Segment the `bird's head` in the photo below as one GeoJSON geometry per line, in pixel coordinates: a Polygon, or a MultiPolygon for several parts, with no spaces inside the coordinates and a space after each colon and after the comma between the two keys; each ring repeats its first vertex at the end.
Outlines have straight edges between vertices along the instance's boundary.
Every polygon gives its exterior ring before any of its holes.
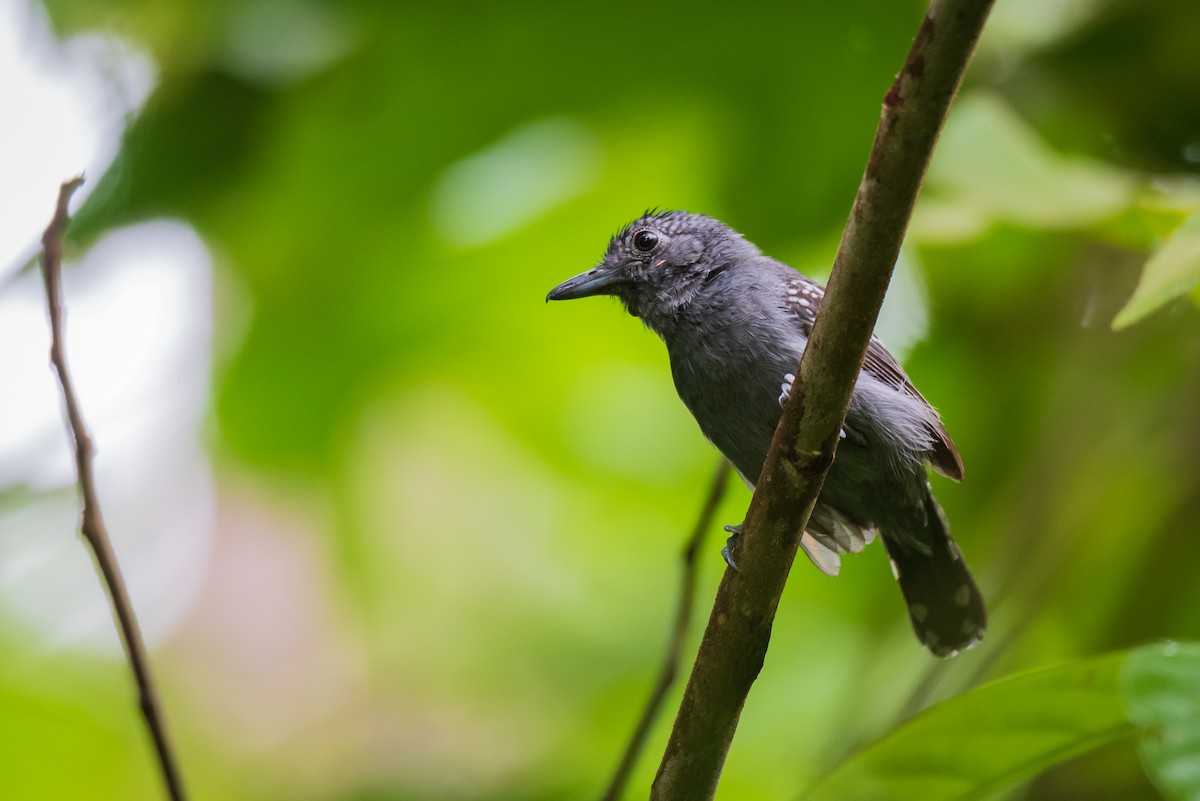
{"type": "Polygon", "coordinates": [[[759,253],[756,248],[723,223],[707,216],[680,211],[648,212],[619,231],[611,240],[603,257],[597,266],[560,284],[549,293],[546,300],[565,300],[604,294],[617,296],[632,315],[643,318],[651,327],[675,315],[703,290],[707,282],[741,258],[759,253]]]}

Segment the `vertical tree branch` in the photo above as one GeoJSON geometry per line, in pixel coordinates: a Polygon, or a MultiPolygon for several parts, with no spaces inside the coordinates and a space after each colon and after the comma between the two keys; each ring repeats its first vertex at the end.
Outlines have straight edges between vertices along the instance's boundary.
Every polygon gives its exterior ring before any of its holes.
{"type": "Polygon", "coordinates": [[[691,623],[693,613],[698,551],[712,524],[713,518],[727,486],[731,468],[727,460],[721,459],[712,479],[710,487],[691,534],[682,552],[680,585],[676,615],[658,678],[606,790],[600,801],[619,801],[648,735],[666,697],[678,674],[682,651],[691,623]]]}
{"type": "Polygon", "coordinates": [[[51,361],[61,386],[69,431],[74,441],[77,476],[83,503],[81,530],[102,575],[137,686],[139,707],[154,744],[161,773],[170,799],[181,801],[186,797],[166,731],[161,708],[150,672],[149,660],[132,605],[103,521],[94,482],[92,442],[87,430],[66,361],[63,331],[64,310],[61,299],[61,265],[64,233],[70,221],[68,210],[70,199],[83,182],[83,176],[62,183],[55,213],[42,238],[43,253],[42,264],[51,330],[51,361]]]}
{"type": "Polygon", "coordinates": [[[651,799],[690,801],[712,798],[747,695],[765,659],[775,612],[804,528],[832,461],[849,401],[936,140],[992,4],[991,0],[933,0],[916,36],[905,64],[885,98],[875,141],[843,235],[824,299],[747,514],[738,556],[740,572],[726,571],[671,735],[651,791],[651,799]]]}

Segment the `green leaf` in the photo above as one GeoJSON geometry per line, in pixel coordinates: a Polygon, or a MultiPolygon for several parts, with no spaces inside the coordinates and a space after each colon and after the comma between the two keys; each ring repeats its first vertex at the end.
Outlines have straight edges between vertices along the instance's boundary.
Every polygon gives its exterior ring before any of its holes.
{"type": "Polygon", "coordinates": [[[1148,775],[1166,798],[1190,801],[1200,800],[1200,644],[1172,642],[1140,649],[1129,657],[1124,671],[1123,686],[1127,700],[1130,719],[1147,731],[1140,744],[1142,760],[1148,775]]]}
{"type": "Polygon", "coordinates": [[[833,770],[802,797],[810,801],[853,799],[858,801],[966,799],[982,797],[1031,777],[1047,767],[1097,747],[1132,735],[1136,730],[1127,717],[1120,692],[1124,653],[1075,662],[998,681],[933,707],[893,729],[833,770]]]}
{"type": "Polygon", "coordinates": [[[862,801],[920,798],[924,801],[981,798],[1030,778],[1046,768],[1119,739],[1141,732],[1140,752],[1147,773],[1168,800],[1187,801],[1200,800],[1200,644],[1169,642],[1076,662],[1000,680],[933,707],[900,724],[835,768],[801,797],[809,801],[853,798],[862,801]]]}
{"type": "Polygon", "coordinates": [[[1144,266],[1140,280],[1131,298],[1117,315],[1112,324],[1114,329],[1122,329],[1138,321],[1168,302],[1200,285],[1200,212],[1194,212],[1169,236],[1161,248],[1150,257],[1144,266]]]}

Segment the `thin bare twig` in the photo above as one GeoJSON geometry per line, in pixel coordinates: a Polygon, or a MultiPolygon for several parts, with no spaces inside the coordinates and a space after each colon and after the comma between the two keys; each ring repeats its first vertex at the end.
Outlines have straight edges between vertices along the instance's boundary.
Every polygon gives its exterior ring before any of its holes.
{"type": "Polygon", "coordinates": [[[691,624],[693,613],[697,566],[697,554],[710,528],[717,508],[727,487],[731,466],[726,460],[721,459],[692,532],[681,554],[681,578],[676,615],[658,678],[601,801],[617,801],[622,795],[651,728],[669,691],[678,675],[682,652],[691,624]]]}
{"type": "Polygon", "coordinates": [[[132,605],[103,521],[94,482],[92,442],[87,430],[66,361],[63,331],[64,308],[61,299],[61,265],[64,234],[70,220],[68,208],[71,197],[84,181],[83,175],[62,183],[54,216],[42,237],[42,264],[51,328],[51,361],[61,386],[69,430],[75,445],[75,458],[79,485],[83,503],[81,530],[102,575],[137,686],[139,707],[153,741],[161,773],[169,798],[173,801],[183,801],[186,797],[166,731],[161,707],[150,672],[149,660],[132,605]]]}
{"type": "Polygon", "coordinates": [[[848,404],[936,140],[993,0],[933,0],[900,73],[885,98],[876,137],[837,255],[828,288],[775,435],[745,521],[739,546],[739,572],[726,571],[651,792],[652,801],[699,801],[713,796],[748,693],[765,660],[775,613],[803,531],[832,461],[848,404]]]}

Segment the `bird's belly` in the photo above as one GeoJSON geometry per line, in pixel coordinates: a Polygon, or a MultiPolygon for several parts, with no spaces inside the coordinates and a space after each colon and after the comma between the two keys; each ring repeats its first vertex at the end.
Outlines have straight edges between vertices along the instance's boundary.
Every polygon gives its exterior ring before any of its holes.
{"type": "MultiPolygon", "coordinates": [[[[757,482],[782,411],[779,397],[783,375],[794,367],[758,364],[754,370],[727,370],[728,364],[718,366],[672,362],[672,370],[678,394],[691,412],[705,437],[727,458],[747,481],[757,482]]],[[[833,507],[849,519],[863,526],[881,524],[908,505],[925,483],[924,472],[919,463],[909,464],[894,457],[886,439],[879,436],[876,422],[863,417],[863,409],[852,403],[845,425],[858,433],[854,440],[842,439],[818,502],[833,507]]]]}
{"type": "Polygon", "coordinates": [[[778,401],[782,372],[777,380],[765,380],[765,371],[727,372],[706,368],[702,365],[678,365],[673,363],[673,374],[678,394],[697,422],[703,434],[737,469],[748,481],[757,481],[781,413],[778,401]]]}

